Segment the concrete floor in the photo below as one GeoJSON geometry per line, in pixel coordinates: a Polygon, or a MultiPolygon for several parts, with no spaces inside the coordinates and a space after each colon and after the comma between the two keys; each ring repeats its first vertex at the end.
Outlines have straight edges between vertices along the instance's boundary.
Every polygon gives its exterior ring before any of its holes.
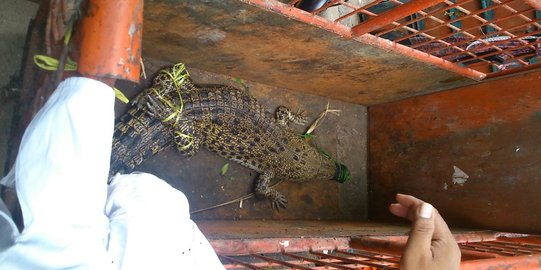
{"type": "Polygon", "coordinates": [[[0,171],[3,175],[6,170],[5,165],[9,135],[14,105],[10,97],[16,89],[9,85],[11,76],[17,76],[19,72],[22,58],[27,29],[30,21],[35,15],[39,4],[25,0],[0,0],[0,36],[0,128],[0,158],[0,171]]]}

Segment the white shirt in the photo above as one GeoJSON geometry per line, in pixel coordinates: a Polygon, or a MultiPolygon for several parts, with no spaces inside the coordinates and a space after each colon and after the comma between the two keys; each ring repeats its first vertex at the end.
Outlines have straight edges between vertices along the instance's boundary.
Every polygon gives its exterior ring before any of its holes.
{"type": "Polygon", "coordinates": [[[5,184],[15,183],[24,221],[24,231],[19,234],[3,204],[0,202],[0,265],[3,269],[223,269],[211,246],[190,218],[187,199],[183,194],[160,179],[148,174],[116,175],[111,185],[107,186],[114,120],[114,93],[110,87],[100,82],[86,78],[70,78],[61,83],[27,128],[22,140],[17,159],[13,171],[1,181],[5,184]]]}

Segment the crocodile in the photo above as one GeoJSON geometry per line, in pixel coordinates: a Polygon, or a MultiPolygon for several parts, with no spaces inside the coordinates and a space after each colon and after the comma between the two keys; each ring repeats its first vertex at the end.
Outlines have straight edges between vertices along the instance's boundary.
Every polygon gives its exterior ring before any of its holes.
{"type": "Polygon", "coordinates": [[[269,112],[253,97],[247,93],[232,86],[211,84],[195,84],[190,78],[183,64],[177,64],[172,67],[161,70],[154,79],[152,86],[142,91],[135,100],[134,105],[119,120],[115,125],[111,163],[111,174],[129,172],[142,162],[166,148],[175,145],[178,151],[187,157],[195,155],[201,146],[225,158],[239,163],[259,173],[255,187],[255,194],[269,198],[274,209],[278,209],[287,205],[287,198],[269,185],[274,180],[281,180],[297,182],[307,182],[313,180],[333,180],[342,183],[350,179],[350,173],[346,166],[335,161],[329,154],[310,143],[300,135],[293,132],[288,126],[291,122],[302,124],[306,122],[306,117],[302,114],[296,114],[284,106],[278,107],[274,116],[269,112]]]}

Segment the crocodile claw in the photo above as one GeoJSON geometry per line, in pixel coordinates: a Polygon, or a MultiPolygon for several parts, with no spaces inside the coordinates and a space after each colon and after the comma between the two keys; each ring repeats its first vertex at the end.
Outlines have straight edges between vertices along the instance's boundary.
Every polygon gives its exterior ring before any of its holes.
{"type": "Polygon", "coordinates": [[[281,208],[286,208],[287,204],[287,200],[286,197],[281,194],[277,194],[272,200],[272,205],[273,209],[277,210],[278,212],[280,209],[281,208]]]}
{"type": "Polygon", "coordinates": [[[300,125],[304,125],[308,123],[308,119],[307,114],[305,111],[298,111],[297,114],[292,115],[292,121],[297,124],[300,125]]]}
{"type": "Polygon", "coordinates": [[[147,105],[148,110],[149,114],[153,116],[154,117],[159,117],[164,118],[167,114],[166,110],[163,105],[163,104],[157,101],[154,97],[150,96],[148,96],[147,99],[148,100],[147,105]]]}

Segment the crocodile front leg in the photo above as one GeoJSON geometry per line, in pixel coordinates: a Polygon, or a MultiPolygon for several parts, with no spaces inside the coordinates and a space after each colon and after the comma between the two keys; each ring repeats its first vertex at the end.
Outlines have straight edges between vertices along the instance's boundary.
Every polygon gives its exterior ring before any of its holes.
{"type": "Polygon", "coordinates": [[[303,125],[307,123],[307,118],[304,112],[298,113],[294,113],[288,108],[284,106],[281,106],[277,108],[275,117],[278,124],[282,126],[286,126],[291,122],[301,125],[303,125]]]}
{"type": "Polygon", "coordinates": [[[194,155],[198,152],[200,145],[201,140],[199,134],[191,121],[182,121],[181,127],[176,128],[174,134],[175,143],[177,147],[177,149],[181,154],[185,156],[190,157],[194,155]]]}
{"type": "Polygon", "coordinates": [[[285,208],[287,204],[287,200],[285,196],[284,196],[276,190],[270,187],[270,182],[274,175],[272,171],[267,170],[259,175],[257,180],[256,185],[255,191],[257,195],[265,196],[267,198],[271,200],[272,206],[274,209],[279,210],[281,207],[285,208]]]}

